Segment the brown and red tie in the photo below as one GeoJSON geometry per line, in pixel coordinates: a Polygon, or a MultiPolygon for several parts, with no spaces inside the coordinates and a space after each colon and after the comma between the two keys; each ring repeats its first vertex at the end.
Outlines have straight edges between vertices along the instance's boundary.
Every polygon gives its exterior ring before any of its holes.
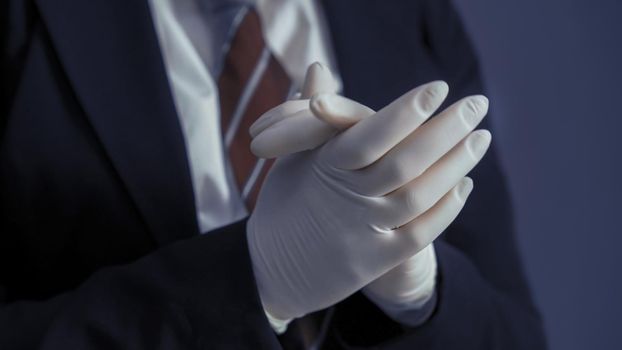
{"type": "Polygon", "coordinates": [[[291,80],[265,44],[259,16],[252,7],[245,11],[229,46],[218,82],[220,96],[221,122],[225,149],[228,155],[236,183],[249,211],[253,209],[261,184],[274,160],[257,159],[250,151],[251,138],[248,129],[257,118],[270,109],[285,101],[290,93],[292,86],[291,80]]]}

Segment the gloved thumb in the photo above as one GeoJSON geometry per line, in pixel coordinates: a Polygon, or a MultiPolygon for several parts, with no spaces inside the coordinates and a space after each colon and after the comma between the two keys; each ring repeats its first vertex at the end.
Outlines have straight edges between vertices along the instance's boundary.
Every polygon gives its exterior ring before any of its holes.
{"type": "Polygon", "coordinates": [[[319,62],[315,62],[308,67],[305,78],[300,97],[302,99],[309,99],[314,95],[320,93],[337,93],[338,85],[331,72],[327,66],[319,62]]]}
{"type": "Polygon", "coordinates": [[[301,92],[294,94],[292,99],[260,116],[250,127],[249,132],[253,138],[257,137],[260,133],[266,130],[279,122],[283,121],[293,116],[297,113],[308,107],[308,101],[310,97],[318,93],[336,93],[338,85],[334,79],[330,70],[319,62],[315,62],[308,67],[301,92]]]}

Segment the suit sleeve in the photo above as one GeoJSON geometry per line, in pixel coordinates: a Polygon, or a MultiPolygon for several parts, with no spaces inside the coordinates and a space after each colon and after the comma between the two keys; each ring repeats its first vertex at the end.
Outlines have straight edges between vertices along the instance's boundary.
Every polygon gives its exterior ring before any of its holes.
{"type": "Polygon", "coordinates": [[[77,289],[44,301],[0,301],[0,348],[8,350],[19,349],[258,349],[279,349],[278,341],[263,312],[256,289],[246,242],[245,220],[224,228],[165,247],[129,265],[105,268],[94,274],[77,289]]]}
{"type": "MultiPolygon", "coordinates": [[[[438,261],[437,306],[429,321],[416,328],[405,328],[390,320],[359,292],[336,307],[329,344],[345,348],[374,346],[384,349],[464,349],[546,349],[546,344],[540,316],[533,302],[516,247],[511,205],[504,176],[499,165],[494,144],[481,162],[471,173],[475,187],[464,209],[457,219],[435,243],[438,261]]],[[[453,102],[466,95],[482,93],[483,89],[477,60],[459,17],[449,0],[425,0],[425,23],[424,34],[429,50],[438,64],[441,77],[449,83],[451,92],[447,102],[453,102]]],[[[480,127],[489,129],[488,116],[480,127]]]]}

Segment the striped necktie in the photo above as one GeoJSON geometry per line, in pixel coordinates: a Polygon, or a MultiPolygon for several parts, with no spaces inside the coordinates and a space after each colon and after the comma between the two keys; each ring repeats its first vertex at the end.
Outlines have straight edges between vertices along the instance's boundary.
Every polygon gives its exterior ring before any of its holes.
{"type": "Polygon", "coordinates": [[[286,100],[292,87],[289,77],[265,44],[259,16],[253,8],[249,8],[240,14],[235,33],[229,44],[218,82],[218,87],[220,96],[221,122],[224,144],[238,189],[243,197],[249,211],[253,209],[261,184],[274,160],[257,159],[250,151],[251,138],[248,132],[250,125],[262,114],[286,100]]]}
{"type": "MultiPolygon", "coordinates": [[[[271,53],[264,42],[260,19],[256,11],[251,7],[240,14],[233,24],[235,33],[225,49],[226,53],[218,83],[220,97],[221,121],[224,142],[236,183],[249,211],[253,209],[261,185],[274,160],[257,159],[250,151],[251,138],[248,132],[250,125],[262,114],[286,100],[293,90],[292,82],[280,64],[271,53]]],[[[320,329],[321,317],[317,314],[296,320],[289,325],[288,331],[279,338],[283,347],[288,350],[307,349],[315,349],[323,337],[320,329]]]]}

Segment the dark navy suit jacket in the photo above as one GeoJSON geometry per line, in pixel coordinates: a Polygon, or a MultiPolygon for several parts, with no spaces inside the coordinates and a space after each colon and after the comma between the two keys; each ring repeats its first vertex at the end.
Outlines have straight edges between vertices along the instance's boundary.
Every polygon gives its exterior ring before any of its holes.
{"type": "MultiPolygon", "coordinates": [[[[1,68],[0,121],[0,349],[278,349],[280,345],[261,309],[247,250],[244,221],[199,236],[186,151],[146,0],[3,0],[0,11],[1,68]]],[[[439,266],[438,306],[424,326],[410,329],[395,324],[359,293],[337,304],[325,346],[347,348],[375,346],[388,349],[540,349],[545,348],[541,322],[530,295],[517,253],[507,190],[493,148],[472,174],[476,187],[461,215],[436,243],[439,266]]],[[[451,87],[450,100],[482,91],[477,61],[459,20],[448,0],[328,0],[323,3],[347,96],[378,109],[416,85],[436,79],[445,79],[451,87]]]]}

